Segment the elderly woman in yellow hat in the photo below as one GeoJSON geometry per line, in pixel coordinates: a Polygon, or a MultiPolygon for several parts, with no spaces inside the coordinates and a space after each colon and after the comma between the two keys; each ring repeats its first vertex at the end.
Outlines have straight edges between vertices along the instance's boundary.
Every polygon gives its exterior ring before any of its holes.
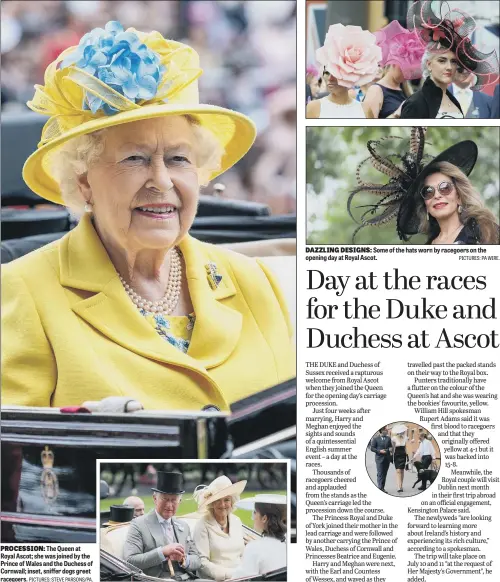
{"type": "Polygon", "coordinates": [[[205,515],[196,523],[193,536],[196,546],[200,552],[202,565],[198,573],[202,577],[222,581],[233,577],[232,572],[240,563],[244,550],[244,534],[241,520],[231,512],[234,511],[247,482],[243,480],[233,484],[227,476],[219,476],[208,486],[201,485],[196,488],[193,496],[198,504],[198,512],[205,515]]]}
{"type": "Polygon", "coordinates": [[[40,196],[84,213],[79,225],[62,239],[3,267],[3,402],[31,406],[79,406],[84,400],[99,401],[111,396],[120,401],[138,401],[145,409],[201,409],[209,404],[227,410],[231,403],[294,376],[294,355],[289,318],[282,295],[272,274],[259,261],[197,241],[188,234],[197,210],[199,188],[237,162],[252,147],[256,127],[246,116],[217,106],[199,104],[197,79],[201,74],[196,51],[185,45],[164,38],[157,32],[146,34],[131,28],[124,31],[119,22],[108,22],[104,29],[98,28],[83,36],[78,46],[67,49],[47,69],[43,86],[37,86],[30,108],[49,117],[37,149],[24,164],[23,177],[30,188],[40,196]]]}

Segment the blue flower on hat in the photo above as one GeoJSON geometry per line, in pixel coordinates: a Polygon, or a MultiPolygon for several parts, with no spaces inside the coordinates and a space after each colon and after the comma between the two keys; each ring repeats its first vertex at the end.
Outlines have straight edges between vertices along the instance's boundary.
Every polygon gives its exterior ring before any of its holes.
{"type": "MultiPolygon", "coordinates": [[[[73,65],[98,79],[128,99],[136,103],[143,100],[151,100],[156,94],[160,82],[167,68],[161,64],[159,55],[147,47],[134,32],[124,30],[122,25],[116,21],[110,21],[103,28],[96,28],[83,36],[75,50],[58,64],[60,69],[73,65]]],[[[112,115],[120,111],[92,92],[86,90],[83,107],[95,114],[100,108],[107,115],[112,115]]]]}

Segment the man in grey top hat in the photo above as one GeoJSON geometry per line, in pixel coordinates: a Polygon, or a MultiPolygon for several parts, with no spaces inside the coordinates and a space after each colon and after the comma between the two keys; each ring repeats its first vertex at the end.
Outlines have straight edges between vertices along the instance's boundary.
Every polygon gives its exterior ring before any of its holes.
{"type": "Polygon", "coordinates": [[[188,524],[184,521],[174,517],[182,497],[183,492],[183,479],[181,473],[163,472],[158,471],[157,487],[152,489],[155,509],[131,522],[123,553],[125,560],[142,570],[145,574],[162,578],[172,578],[180,580],[185,580],[197,577],[193,574],[201,565],[200,555],[192,538],[188,524]]]}

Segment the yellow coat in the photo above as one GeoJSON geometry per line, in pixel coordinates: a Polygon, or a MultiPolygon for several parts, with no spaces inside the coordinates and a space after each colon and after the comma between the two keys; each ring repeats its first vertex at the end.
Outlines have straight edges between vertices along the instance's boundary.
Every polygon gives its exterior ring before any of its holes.
{"type": "Polygon", "coordinates": [[[124,396],[139,400],[146,409],[200,410],[204,405],[213,404],[224,410],[233,402],[295,376],[294,348],[291,341],[291,327],[283,298],[270,272],[258,261],[186,236],[180,245],[185,261],[188,284],[196,320],[187,355],[159,336],[131,302],[90,220],[86,216],[76,228],[61,239],[2,267],[2,403],[35,406],[67,406],[111,396],[124,396]],[[211,260],[223,279],[214,291],[210,286],[205,267],[211,260]]]}

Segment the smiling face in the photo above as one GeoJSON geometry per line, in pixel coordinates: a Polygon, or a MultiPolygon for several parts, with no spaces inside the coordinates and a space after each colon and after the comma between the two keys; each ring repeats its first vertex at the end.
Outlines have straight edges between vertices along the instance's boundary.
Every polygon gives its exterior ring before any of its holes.
{"type": "Polygon", "coordinates": [[[148,249],[167,249],[177,244],[189,230],[196,215],[199,190],[199,183],[196,162],[196,145],[192,127],[185,117],[173,116],[122,124],[106,130],[103,154],[90,167],[87,174],[80,177],[79,185],[84,198],[92,203],[95,225],[104,243],[136,251],[148,249]]]}
{"type": "Polygon", "coordinates": [[[440,172],[436,172],[426,177],[423,188],[424,194],[426,188],[429,187],[429,195],[424,198],[425,207],[429,215],[433,216],[437,220],[447,219],[455,213],[458,213],[458,207],[460,204],[459,196],[451,178],[440,172]],[[435,190],[431,198],[430,196],[432,187],[435,190]]]}
{"type": "Polygon", "coordinates": [[[457,70],[458,61],[453,51],[448,51],[445,53],[438,54],[426,62],[432,79],[436,83],[445,86],[452,82],[457,70]]]}
{"type": "Polygon", "coordinates": [[[220,523],[224,523],[227,519],[232,510],[232,496],[227,496],[212,503],[212,509],[215,519],[220,523]]]}

